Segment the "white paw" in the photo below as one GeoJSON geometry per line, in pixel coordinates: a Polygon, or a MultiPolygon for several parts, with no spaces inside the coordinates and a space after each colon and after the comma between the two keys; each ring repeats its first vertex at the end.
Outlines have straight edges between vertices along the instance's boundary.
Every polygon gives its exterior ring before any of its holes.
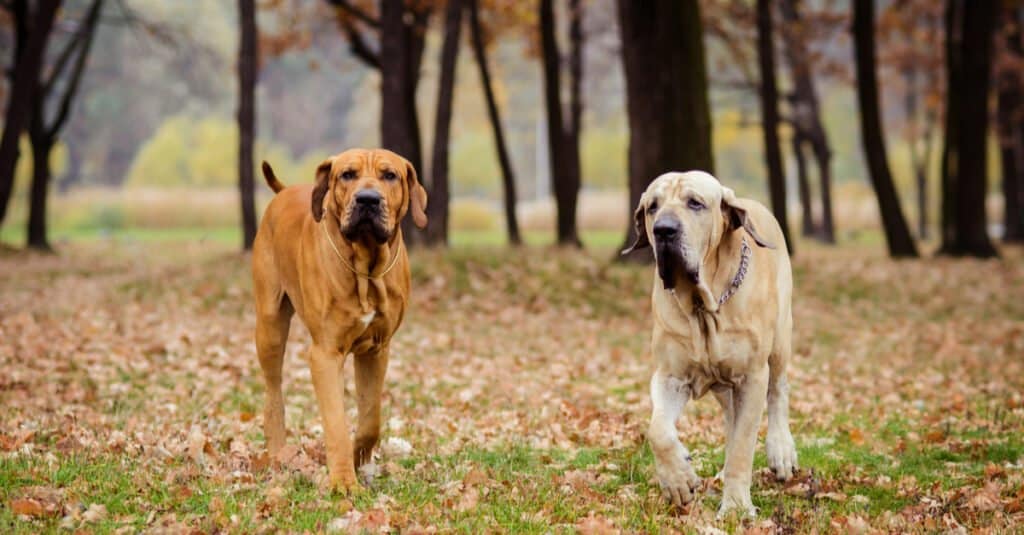
{"type": "Polygon", "coordinates": [[[688,463],[681,470],[671,470],[656,466],[656,473],[664,498],[676,506],[682,506],[692,502],[702,481],[688,463]]]}
{"type": "Polygon", "coordinates": [[[784,481],[792,477],[797,466],[797,453],[792,436],[788,430],[783,429],[782,431],[770,432],[766,438],[766,449],[768,465],[778,481],[784,481]]]}
{"type": "Polygon", "coordinates": [[[736,515],[740,517],[752,518],[757,516],[757,510],[752,503],[749,496],[736,497],[732,496],[728,493],[725,493],[720,507],[717,514],[719,520],[731,515],[736,515]]]}

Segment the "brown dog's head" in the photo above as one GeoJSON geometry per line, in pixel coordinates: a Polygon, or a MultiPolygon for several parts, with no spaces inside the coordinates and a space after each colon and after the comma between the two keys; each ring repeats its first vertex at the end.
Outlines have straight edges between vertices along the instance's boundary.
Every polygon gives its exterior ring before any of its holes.
{"type": "Polygon", "coordinates": [[[682,277],[700,289],[709,291],[702,268],[717,249],[726,233],[744,228],[760,247],[773,247],[761,239],[747,217],[746,210],[740,207],[732,190],[723,186],[714,176],[702,171],[664,173],[652,182],[642,196],[634,215],[638,240],[624,253],[653,244],[658,273],[666,289],[673,289],[682,277]]]}
{"type": "Polygon", "coordinates": [[[381,149],[351,149],[323,161],[317,168],[315,184],[312,195],[312,214],[317,223],[326,215],[336,218],[343,236],[350,241],[366,240],[378,243],[388,241],[397,231],[398,225],[407,212],[411,212],[415,224],[420,228],[426,227],[427,219],[425,213],[427,198],[426,192],[419,182],[416,171],[406,159],[390,151],[381,149]]]}

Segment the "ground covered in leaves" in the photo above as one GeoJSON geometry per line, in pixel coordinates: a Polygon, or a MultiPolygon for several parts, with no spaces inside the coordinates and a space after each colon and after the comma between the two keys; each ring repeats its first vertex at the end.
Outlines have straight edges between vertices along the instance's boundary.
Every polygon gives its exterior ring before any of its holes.
{"type": "Polygon", "coordinates": [[[288,447],[278,459],[266,458],[261,428],[262,384],[254,352],[248,259],[219,244],[96,244],[63,246],[58,257],[4,252],[0,264],[0,531],[30,533],[61,529],[95,531],[438,531],[615,532],[750,530],[766,532],[990,530],[1015,532],[1024,522],[1024,254],[1008,249],[1000,261],[931,259],[893,263],[876,251],[803,249],[795,262],[795,356],[791,369],[793,427],[802,471],[787,485],[770,481],[759,445],[753,493],[757,519],[715,521],[721,485],[712,479],[723,459],[720,413],[712,398],[690,404],[678,427],[705,481],[697,501],[685,510],[672,509],[660,498],[643,434],[648,411],[650,268],[609,265],[610,253],[590,254],[545,249],[420,251],[414,253],[414,294],[408,316],[394,343],[384,403],[385,427],[374,479],[365,490],[346,496],[324,490],[322,432],[305,362],[308,334],[295,320],[286,365],[288,447]]]}

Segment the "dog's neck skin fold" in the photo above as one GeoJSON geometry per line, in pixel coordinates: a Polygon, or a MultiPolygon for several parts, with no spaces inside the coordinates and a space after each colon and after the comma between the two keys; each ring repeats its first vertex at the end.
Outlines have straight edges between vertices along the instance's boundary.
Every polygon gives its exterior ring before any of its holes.
{"type": "Polygon", "coordinates": [[[397,263],[400,252],[396,246],[401,241],[401,229],[396,227],[395,232],[387,241],[379,244],[369,243],[365,240],[351,241],[344,237],[338,215],[328,212],[318,225],[324,228],[319,241],[321,261],[333,280],[354,279],[360,308],[364,315],[374,312],[378,308],[383,307],[388,297],[383,274],[397,263]],[[375,290],[376,303],[371,303],[369,288],[372,284],[375,290]]]}

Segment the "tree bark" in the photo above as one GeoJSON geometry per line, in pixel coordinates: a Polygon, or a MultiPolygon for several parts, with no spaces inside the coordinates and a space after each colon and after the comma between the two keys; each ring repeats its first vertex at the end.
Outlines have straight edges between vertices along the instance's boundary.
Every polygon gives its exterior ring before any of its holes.
{"type": "Polygon", "coordinates": [[[958,0],[949,0],[947,4],[947,77],[948,81],[946,131],[943,165],[943,213],[941,254],[989,257],[998,255],[987,234],[985,202],[987,186],[987,157],[988,103],[996,3],[958,0]]]}
{"type": "MultiPolygon", "coordinates": [[[[13,68],[2,137],[0,137],[0,224],[4,221],[14,183],[14,176],[19,153],[19,138],[31,119],[32,102],[42,70],[47,43],[61,0],[39,0],[31,17],[30,34],[21,41],[24,45],[18,54],[13,68]]],[[[17,23],[23,30],[29,25],[17,23]]],[[[25,16],[30,17],[26,9],[25,16]]]]}
{"type": "MultiPolygon", "coordinates": [[[[621,38],[630,134],[629,145],[629,216],[623,248],[634,242],[635,236],[632,214],[642,194],[653,179],[665,171],[700,169],[714,173],[711,139],[711,124],[707,76],[699,5],[697,0],[653,0],[649,1],[619,0],[617,4],[621,38]]],[[[630,254],[625,260],[650,262],[651,256],[647,251],[641,250],[630,254]]]]}
{"type": "Polygon", "coordinates": [[[874,24],[874,0],[853,0],[853,27],[858,99],[860,110],[862,144],[868,164],[870,178],[877,198],[890,257],[918,257],[917,249],[905,220],[888,164],[881,121],[877,81],[874,24]]]}
{"type": "Polygon", "coordinates": [[[784,48],[792,77],[794,89],[793,107],[794,122],[811,147],[817,163],[820,186],[821,206],[821,224],[818,236],[827,243],[835,243],[835,237],[831,196],[831,163],[832,153],[829,145],[828,136],[821,119],[821,111],[813,76],[811,62],[805,40],[807,36],[798,34],[806,31],[799,10],[799,0],[781,0],[780,9],[785,25],[785,31],[782,31],[784,48]]]}
{"type": "Polygon", "coordinates": [[[557,243],[564,245],[581,246],[576,227],[576,204],[580,186],[578,144],[575,153],[577,162],[573,164],[573,153],[563,116],[560,73],[560,55],[555,34],[556,24],[554,9],[552,0],[540,0],[539,13],[545,98],[552,187],[556,202],[557,224],[557,243]]]}
{"type": "Polygon", "coordinates": [[[51,252],[52,248],[47,238],[47,202],[49,186],[52,176],[49,158],[50,153],[54,144],[53,140],[32,138],[33,171],[30,193],[30,204],[29,217],[27,225],[27,236],[26,247],[40,251],[51,252]]]}
{"type": "Polygon", "coordinates": [[[238,0],[240,27],[240,42],[237,68],[239,87],[238,121],[239,135],[238,165],[243,237],[243,249],[247,251],[251,250],[256,233],[256,226],[254,174],[255,104],[255,93],[258,62],[256,11],[255,0],[238,0]]]}
{"type": "Polygon", "coordinates": [[[447,245],[449,228],[449,145],[457,62],[459,50],[462,24],[463,0],[449,0],[446,10],[443,42],[440,60],[440,76],[436,108],[434,142],[431,161],[431,175],[429,200],[427,211],[429,226],[425,232],[425,242],[432,245],[447,245]]]}
{"type": "MultiPolygon", "coordinates": [[[[1024,134],[1024,105],[1022,91],[1024,80],[1015,68],[1004,68],[999,77],[998,84],[998,105],[997,114],[1002,172],[1002,191],[1004,199],[1004,230],[1003,241],[1008,242],[1017,242],[1024,241],[1024,134]]],[[[1002,14],[1007,50],[1018,61],[1024,60],[1024,48],[1021,41],[1022,35],[1020,25],[1021,7],[1004,6],[1002,14]]]]}
{"type": "Polygon", "coordinates": [[[806,157],[804,153],[804,146],[805,140],[802,134],[797,131],[794,131],[792,139],[792,148],[794,155],[797,168],[798,192],[801,206],[802,222],[801,221],[802,236],[807,237],[811,237],[815,235],[816,230],[813,216],[810,186],[807,171],[807,166],[806,157]]]}
{"type": "Polygon", "coordinates": [[[779,119],[778,104],[778,92],[776,86],[772,22],[772,0],[757,0],[756,6],[757,18],[758,56],[761,85],[759,93],[760,97],[765,155],[768,177],[768,183],[772,209],[775,216],[781,226],[790,255],[794,253],[794,246],[789,230],[787,207],[786,185],[778,132],[779,119]]]}
{"type": "Polygon", "coordinates": [[[470,20],[472,46],[476,62],[478,66],[483,90],[485,95],[489,119],[491,123],[503,179],[504,202],[506,221],[506,227],[509,243],[513,245],[518,245],[522,243],[516,212],[516,205],[517,199],[515,177],[505,140],[499,112],[492,86],[491,78],[487,62],[479,16],[479,0],[469,0],[470,20]]]}
{"type": "MultiPolygon", "coordinates": [[[[424,45],[426,23],[430,12],[422,9],[406,8],[404,0],[380,0],[380,27],[381,113],[381,147],[394,151],[404,157],[411,163],[418,173],[422,171],[422,156],[420,131],[415,99],[424,45]]],[[[407,245],[414,245],[422,240],[422,233],[415,229],[410,218],[405,218],[401,225],[407,245]]]]}

